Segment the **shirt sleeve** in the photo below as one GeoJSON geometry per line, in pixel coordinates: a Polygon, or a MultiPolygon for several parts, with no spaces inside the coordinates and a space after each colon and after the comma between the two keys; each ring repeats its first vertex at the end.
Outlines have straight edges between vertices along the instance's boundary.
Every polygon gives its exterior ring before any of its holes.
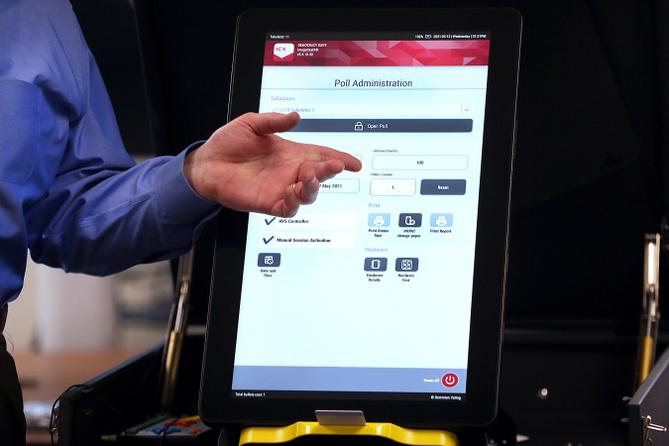
{"type": "Polygon", "coordinates": [[[125,151],[105,87],[94,59],[80,35],[81,47],[70,52],[67,59],[76,82],[75,90],[53,94],[54,85],[43,84],[40,106],[40,138],[42,145],[36,167],[37,172],[48,172],[52,166],[44,165],[60,151],[60,161],[44,195],[26,205],[26,219],[28,246],[35,261],[72,271],[98,275],[110,274],[138,264],[176,257],[189,249],[204,223],[217,213],[220,206],[199,196],[190,186],[183,173],[183,163],[188,152],[198,146],[194,144],[175,157],[157,157],[136,165],[125,151]]]}

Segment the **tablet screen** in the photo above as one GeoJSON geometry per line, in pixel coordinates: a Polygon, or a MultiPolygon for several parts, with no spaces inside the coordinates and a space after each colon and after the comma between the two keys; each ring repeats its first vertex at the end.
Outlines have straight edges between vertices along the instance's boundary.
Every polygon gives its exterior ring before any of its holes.
{"type": "Polygon", "coordinates": [[[465,400],[467,391],[467,371],[482,145],[490,39],[488,33],[331,33],[325,34],[277,32],[266,36],[259,112],[299,112],[302,118],[297,128],[280,136],[294,141],[324,145],[349,152],[363,161],[362,172],[344,173],[322,184],[316,204],[302,207],[294,218],[250,214],[249,219],[231,396],[238,398],[318,397],[324,394],[335,397],[366,394],[370,397],[431,400],[465,400]]]}

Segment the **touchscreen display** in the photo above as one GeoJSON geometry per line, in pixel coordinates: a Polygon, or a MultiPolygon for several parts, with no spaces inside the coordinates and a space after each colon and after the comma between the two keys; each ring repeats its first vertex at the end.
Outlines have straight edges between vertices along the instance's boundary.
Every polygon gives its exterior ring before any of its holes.
{"type": "Polygon", "coordinates": [[[423,33],[268,33],[265,43],[260,112],[299,112],[302,118],[297,128],[280,135],[290,140],[325,145],[351,153],[362,161],[363,169],[357,173],[346,172],[322,184],[316,204],[301,207],[296,217],[284,218],[251,214],[249,220],[231,396],[238,398],[316,397],[327,393],[329,397],[357,397],[438,400],[465,400],[467,392],[467,371],[481,159],[490,38],[488,33],[441,32],[423,33]]]}

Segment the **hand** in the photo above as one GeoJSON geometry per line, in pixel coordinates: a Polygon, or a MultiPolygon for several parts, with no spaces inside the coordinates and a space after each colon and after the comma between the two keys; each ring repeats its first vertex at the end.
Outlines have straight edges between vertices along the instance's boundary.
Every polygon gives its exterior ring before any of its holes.
{"type": "Polygon", "coordinates": [[[315,201],[321,182],[330,178],[344,170],[359,171],[362,163],[351,155],[321,146],[291,142],[273,134],[288,131],[298,123],[300,118],[297,113],[284,114],[274,113],[247,113],[220,128],[202,146],[187,155],[184,165],[184,174],[195,191],[202,196],[232,209],[264,213],[284,217],[294,216],[301,204],[309,204],[315,201]]]}

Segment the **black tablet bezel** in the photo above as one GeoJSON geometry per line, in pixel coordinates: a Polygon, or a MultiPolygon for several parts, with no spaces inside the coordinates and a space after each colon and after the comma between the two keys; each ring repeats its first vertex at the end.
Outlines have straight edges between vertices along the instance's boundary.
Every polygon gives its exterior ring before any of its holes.
{"type": "Polygon", "coordinates": [[[338,398],[270,399],[240,399],[231,397],[231,389],[248,218],[248,214],[228,211],[221,213],[215,251],[199,406],[200,415],[210,425],[236,424],[279,425],[301,420],[313,420],[316,409],[363,410],[368,421],[388,421],[412,427],[482,425],[492,421],[497,411],[498,383],[506,268],[510,180],[514,140],[516,95],[521,25],[521,16],[512,9],[415,9],[409,10],[388,9],[384,10],[265,10],[249,11],[240,16],[237,27],[229,108],[229,120],[249,111],[258,111],[265,39],[267,32],[329,32],[476,31],[489,32],[491,39],[484,130],[478,222],[495,222],[478,225],[477,230],[466,399],[462,401],[417,401],[338,398]]]}

